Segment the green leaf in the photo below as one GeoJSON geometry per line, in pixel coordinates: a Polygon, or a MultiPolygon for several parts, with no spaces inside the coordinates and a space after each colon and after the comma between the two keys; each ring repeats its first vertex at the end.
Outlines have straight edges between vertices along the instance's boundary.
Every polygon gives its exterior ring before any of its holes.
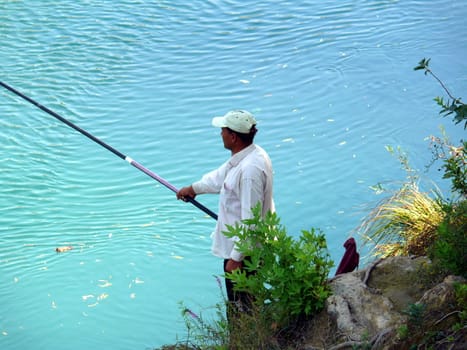
{"type": "Polygon", "coordinates": [[[424,58],[419,62],[418,66],[414,67],[414,70],[424,70],[428,68],[429,63],[430,59],[426,59],[424,58]]]}

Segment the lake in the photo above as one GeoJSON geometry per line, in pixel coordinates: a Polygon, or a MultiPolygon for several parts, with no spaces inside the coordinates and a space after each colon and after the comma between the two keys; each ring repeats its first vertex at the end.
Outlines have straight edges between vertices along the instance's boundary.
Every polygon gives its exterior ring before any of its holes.
{"type": "MultiPolygon", "coordinates": [[[[189,184],[230,157],[222,145],[219,130],[211,127],[211,118],[237,108],[250,110],[258,119],[257,143],[267,150],[274,164],[274,194],[278,215],[291,236],[314,227],[324,231],[336,267],[344,251],[342,244],[351,234],[361,242],[356,228],[367,213],[383,197],[372,189],[378,184],[393,186],[407,177],[396,158],[388,153],[386,145],[401,146],[429,190],[431,178],[449,196],[449,183],[442,180],[436,166],[424,171],[431,158],[428,139],[442,124],[454,142],[465,136],[465,130],[440,115],[433,97],[447,95],[433,78],[412,70],[422,58],[431,58],[431,67],[456,97],[467,97],[467,38],[465,31],[467,8],[463,2],[446,0],[314,1],[221,1],[79,0],[43,1],[1,1],[0,6],[0,79],[144,165],[178,188],[189,184]]],[[[2,88],[0,92],[1,195],[0,200],[0,349],[149,349],[186,338],[180,303],[209,315],[214,305],[222,300],[215,276],[221,275],[221,261],[210,254],[210,236],[215,221],[193,206],[176,200],[174,193],[51,116],[2,88]],[[72,246],[73,250],[57,255],[55,247],[72,246]]],[[[209,195],[196,197],[204,205],[217,212],[217,196],[209,195]]]]}

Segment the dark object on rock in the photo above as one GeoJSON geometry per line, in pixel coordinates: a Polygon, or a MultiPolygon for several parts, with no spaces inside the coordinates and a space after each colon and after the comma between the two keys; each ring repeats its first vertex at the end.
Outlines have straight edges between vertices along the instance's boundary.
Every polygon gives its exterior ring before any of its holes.
{"type": "Polygon", "coordinates": [[[357,252],[355,238],[350,238],[345,241],[344,246],[346,250],[337,269],[336,274],[337,275],[344,273],[351,272],[359,265],[359,253],[357,252]]]}

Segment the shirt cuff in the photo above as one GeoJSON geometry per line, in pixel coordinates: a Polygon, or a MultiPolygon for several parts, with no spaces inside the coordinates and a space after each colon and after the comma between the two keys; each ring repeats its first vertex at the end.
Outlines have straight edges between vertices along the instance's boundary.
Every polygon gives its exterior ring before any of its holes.
{"type": "Polygon", "coordinates": [[[239,262],[243,261],[244,257],[244,255],[243,254],[239,252],[234,249],[231,253],[230,258],[235,261],[239,262]]]}

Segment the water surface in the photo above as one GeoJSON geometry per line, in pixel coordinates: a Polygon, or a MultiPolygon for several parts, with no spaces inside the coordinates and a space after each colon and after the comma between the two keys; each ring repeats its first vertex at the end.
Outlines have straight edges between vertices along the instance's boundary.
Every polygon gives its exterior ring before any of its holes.
{"type": "MultiPolygon", "coordinates": [[[[435,168],[428,175],[422,171],[431,158],[425,139],[443,123],[454,141],[465,135],[462,129],[439,117],[433,98],[444,93],[434,80],[412,69],[422,57],[432,57],[432,67],[456,96],[466,95],[467,43],[464,21],[467,9],[463,2],[443,0],[428,1],[190,1],[26,1],[3,1],[0,5],[0,79],[82,127],[181,188],[222,163],[229,155],[222,147],[219,131],[210,126],[211,118],[238,107],[253,111],[259,121],[257,142],[269,152],[275,168],[275,197],[279,216],[291,235],[297,236],[301,230],[317,226],[325,232],[332,257],[337,264],[343,253],[342,245],[378,198],[370,186],[405,179],[396,159],[385,150],[385,145],[402,146],[408,153],[413,167],[421,170],[424,177],[440,178],[435,168]]],[[[105,150],[48,115],[3,89],[0,93],[1,192],[0,201],[0,348],[5,349],[147,349],[186,337],[179,302],[198,310],[209,308],[222,299],[213,275],[221,274],[220,261],[210,255],[210,234],[215,222],[191,205],[175,201],[173,193],[105,150]],[[56,246],[73,245],[73,251],[56,255],[56,246]]],[[[217,197],[208,195],[197,199],[216,211],[217,197]]],[[[449,186],[442,182],[438,184],[446,191],[449,186]]]]}

